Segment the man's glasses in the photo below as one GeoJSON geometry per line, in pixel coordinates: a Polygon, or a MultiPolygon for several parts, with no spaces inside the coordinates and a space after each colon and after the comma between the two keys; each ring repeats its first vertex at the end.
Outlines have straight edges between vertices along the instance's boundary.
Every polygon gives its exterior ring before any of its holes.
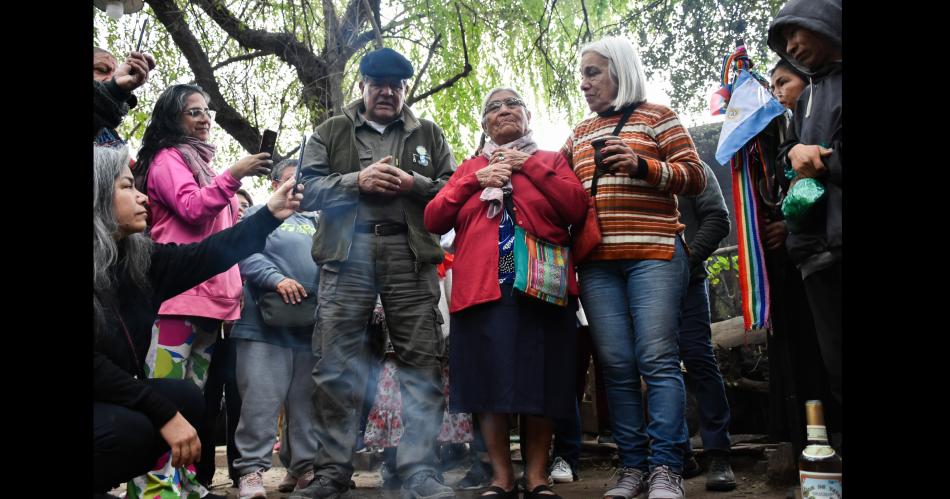
{"type": "Polygon", "coordinates": [[[373,90],[379,92],[388,87],[394,93],[402,92],[406,89],[403,80],[375,79],[367,79],[367,81],[373,90]]]}
{"type": "Polygon", "coordinates": [[[206,108],[205,109],[197,108],[192,108],[184,111],[184,115],[185,114],[193,118],[197,118],[204,114],[207,118],[213,120],[214,118],[214,111],[206,108]]]}
{"type": "Polygon", "coordinates": [[[485,114],[495,111],[499,109],[504,105],[509,108],[520,107],[524,107],[525,103],[521,99],[514,97],[509,97],[502,100],[495,100],[488,102],[485,108],[485,114]]]}

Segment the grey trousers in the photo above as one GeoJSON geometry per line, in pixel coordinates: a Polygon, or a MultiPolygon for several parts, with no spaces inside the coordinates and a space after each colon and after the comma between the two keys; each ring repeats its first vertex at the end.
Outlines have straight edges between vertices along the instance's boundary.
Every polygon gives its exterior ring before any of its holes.
{"type": "Polygon", "coordinates": [[[317,449],[317,437],[314,425],[314,411],[310,399],[313,389],[312,371],[315,361],[312,351],[295,350],[258,341],[234,339],[237,359],[236,371],[238,388],[242,398],[241,416],[235,434],[235,443],[241,456],[232,463],[239,474],[244,475],[261,468],[271,469],[273,447],[276,441],[277,419],[282,405],[286,407],[287,432],[283,435],[286,441],[282,446],[292,442],[293,452],[288,468],[295,476],[300,476],[310,469],[317,449]]]}
{"type": "Polygon", "coordinates": [[[314,466],[315,473],[345,485],[353,474],[352,455],[355,448],[369,359],[365,346],[366,327],[379,295],[385,310],[400,376],[404,431],[396,456],[396,471],[404,479],[421,470],[435,470],[437,438],[444,408],[440,369],[444,345],[441,330],[442,316],[438,309],[440,291],[435,265],[416,263],[404,234],[385,236],[357,233],[354,238],[347,261],[341,264],[324,264],[321,269],[313,347],[317,362],[313,372],[315,386],[313,401],[316,408],[316,426],[319,444],[314,466]]]}

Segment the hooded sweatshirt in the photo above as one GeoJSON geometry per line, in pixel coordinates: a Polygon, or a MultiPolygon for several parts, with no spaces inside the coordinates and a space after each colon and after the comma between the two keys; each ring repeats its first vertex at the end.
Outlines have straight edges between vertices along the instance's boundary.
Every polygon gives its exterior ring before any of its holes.
{"type": "Polygon", "coordinates": [[[841,0],[792,0],[781,9],[769,28],[768,43],[772,49],[809,77],[809,84],[799,98],[787,139],[779,149],[780,164],[790,164],[787,153],[797,144],[820,145],[833,150],[832,155],[822,158],[828,173],[819,178],[827,190],[824,202],[816,207],[819,211],[810,224],[798,232],[789,234],[785,244],[792,259],[798,266],[804,278],[815,272],[828,268],[841,260],[842,232],[841,214],[842,198],[842,76],[841,61],[834,61],[817,68],[805,67],[786,53],[786,40],[782,32],[785,26],[797,25],[828,38],[839,48],[841,47],[841,0]]]}

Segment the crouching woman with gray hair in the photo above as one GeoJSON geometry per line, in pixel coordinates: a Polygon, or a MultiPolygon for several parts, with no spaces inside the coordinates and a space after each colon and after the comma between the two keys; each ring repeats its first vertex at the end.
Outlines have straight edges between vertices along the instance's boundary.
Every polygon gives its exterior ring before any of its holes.
{"type": "Polygon", "coordinates": [[[477,413],[493,470],[492,484],[482,497],[518,498],[508,445],[508,415],[524,415],[522,452],[525,460],[525,498],[557,498],[548,486],[546,464],[553,431],[553,419],[573,417],[575,409],[574,380],[575,318],[577,286],[569,257],[566,275],[564,306],[545,303],[536,298],[513,292],[516,274],[514,252],[516,227],[556,245],[569,244],[568,226],[583,220],[588,200],[583,188],[560,153],[538,150],[529,130],[530,114],[519,94],[510,88],[493,89],[486,97],[482,112],[482,128],[489,139],[476,156],[462,163],[447,184],[425,208],[425,228],[441,235],[455,228],[455,255],[450,305],[452,339],[449,353],[452,376],[449,399],[451,413],[477,413]]]}
{"type": "Polygon", "coordinates": [[[147,197],[136,189],[130,169],[128,150],[94,147],[94,453],[94,492],[101,498],[116,485],[148,471],[162,454],[171,450],[171,463],[176,467],[194,463],[200,455],[201,446],[195,428],[203,410],[203,395],[190,380],[147,379],[143,369],[145,356],[150,344],[152,325],[162,302],[231,267],[243,258],[263,249],[267,235],[298,208],[302,195],[292,193],[292,181],[281,185],[268,201],[267,206],[235,227],[221,231],[197,243],[179,245],[154,243],[144,232],[147,220],[147,197]]]}

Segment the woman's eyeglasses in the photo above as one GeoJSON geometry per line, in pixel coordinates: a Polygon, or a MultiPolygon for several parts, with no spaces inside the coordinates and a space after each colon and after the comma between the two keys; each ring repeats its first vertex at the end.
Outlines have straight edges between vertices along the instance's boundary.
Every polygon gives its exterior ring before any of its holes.
{"type": "Polygon", "coordinates": [[[204,114],[207,118],[213,120],[214,118],[214,111],[206,108],[205,109],[197,108],[192,108],[184,111],[184,115],[185,114],[193,118],[197,118],[204,114]]]}
{"type": "Polygon", "coordinates": [[[514,97],[509,97],[502,100],[497,100],[489,101],[486,105],[485,109],[485,113],[493,112],[501,108],[503,104],[509,108],[520,107],[524,107],[525,103],[521,99],[514,97]]]}

